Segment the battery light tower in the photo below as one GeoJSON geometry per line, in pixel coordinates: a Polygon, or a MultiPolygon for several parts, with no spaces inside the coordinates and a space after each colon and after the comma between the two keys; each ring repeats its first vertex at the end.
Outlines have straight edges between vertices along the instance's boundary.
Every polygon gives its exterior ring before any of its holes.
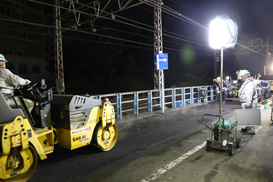
{"type": "Polygon", "coordinates": [[[209,29],[209,42],[210,46],[214,49],[220,49],[221,51],[221,62],[220,81],[221,79],[220,86],[220,95],[219,122],[219,138],[220,136],[221,127],[222,105],[222,99],[223,79],[223,50],[226,49],[230,48],[234,48],[237,42],[238,28],[237,23],[235,22],[227,16],[217,16],[215,19],[210,22],[209,29]]]}

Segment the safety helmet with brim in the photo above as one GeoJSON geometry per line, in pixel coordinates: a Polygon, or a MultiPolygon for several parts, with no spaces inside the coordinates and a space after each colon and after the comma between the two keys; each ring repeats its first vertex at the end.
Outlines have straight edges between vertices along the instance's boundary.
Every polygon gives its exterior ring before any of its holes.
{"type": "Polygon", "coordinates": [[[3,61],[8,62],[2,54],[0,54],[0,61],[3,61]]]}
{"type": "Polygon", "coordinates": [[[250,72],[247,70],[240,70],[239,75],[240,77],[245,76],[250,76],[250,72]]]}

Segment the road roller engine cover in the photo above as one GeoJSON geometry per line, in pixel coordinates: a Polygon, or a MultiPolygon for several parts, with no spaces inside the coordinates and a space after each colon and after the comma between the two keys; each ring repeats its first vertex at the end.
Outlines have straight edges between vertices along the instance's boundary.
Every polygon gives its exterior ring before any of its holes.
{"type": "Polygon", "coordinates": [[[0,87],[0,135],[1,139],[0,144],[0,181],[26,181],[32,176],[36,169],[38,164],[38,159],[42,160],[47,159],[47,155],[53,153],[55,143],[64,148],[71,150],[88,145],[93,144],[103,151],[109,151],[114,147],[117,141],[118,133],[117,127],[115,123],[115,113],[114,108],[107,98],[102,101],[91,97],[76,95],[53,95],[52,89],[42,88],[36,87],[36,83],[24,86],[14,91],[12,88],[0,87]],[[34,102],[34,108],[30,114],[24,102],[23,97],[30,99],[34,102]],[[17,103],[16,107],[11,107],[6,100],[13,99],[17,103]]]}

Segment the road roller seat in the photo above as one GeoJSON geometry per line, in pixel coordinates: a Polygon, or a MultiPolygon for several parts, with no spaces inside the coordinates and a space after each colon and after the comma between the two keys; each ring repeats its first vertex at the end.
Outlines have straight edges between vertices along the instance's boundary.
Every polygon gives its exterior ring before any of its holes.
{"type": "Polygon", "coordinates": [[[17,116],[20,116],[25,117],[25,116],[22,109],[18,107],[19,108],[11,108],[8,103],[7,100],[9,99],[13,99],[13,89],[9,87],[0,87],[0,120],[0,124],[13,121],[17,116]]]}

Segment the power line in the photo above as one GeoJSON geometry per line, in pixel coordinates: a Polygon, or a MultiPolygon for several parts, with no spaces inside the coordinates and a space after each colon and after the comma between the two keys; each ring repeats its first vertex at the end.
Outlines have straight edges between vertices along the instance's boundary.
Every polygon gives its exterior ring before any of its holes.
{"type": "MultiPolygon", "coordinates": [[[[64,28],[65,30],[78,32],[92,35],[104,37],[106,38],[119,40],[142,45],[150,47],[154,47],[153,46],[152,44],[147,44],[135,41],[131,41],[126,39],[119,38],[111,36],[101,35],[90,32],[80,30],[76,30],[65,28],[64,28]]],[[[80,40],[92,42],[101,43],[107,44],[116,45],[133,48],[143,49],[150,50],[154,50],[151,48],[152,49],[143,48],[136,46],[125,45],[121,44],[113,43],[105,43],[101,41],[95,41],[83,39],[75,38],[71,38],[70,36],[70,39],[80,40]]],[[[50,28],[54,28],[54,26],[40,24],[27,22],[19,20],[15,20],[9,19],[0,18],[0,20],[10,21],[13,22],[26,24],[36,26],[38,26],[50,28]]],[[[166,47],[166,49],[167,49],[180,52],[196,54],[200,55],[211,56],[211,55],[204,54],[200,53],[187,51],[183,51],[171,48],[166,47]]],[[[50,34],[45,34],[46,35],[50,35],[53,37],[55,36],[50,34]]],[[[68,38],[67,36],[63,36],[64,38],[68,38]]],[[[26,31],[29,32],[34,33],[36,32],[26,31]]],[[[36,33],[36,34],[40,34],[39,33],[36,33]]],[[[44,33],[40,33],[41,34],[43,34],[44,33]]]]}
{"type": "MultiPolygon", "coordinates": [[[[195,8],[192,8],[196,10],[195,11],[200,13],[201,14],[202,14],[211,19],[214,17],[210,14],[202,10],[195,5],[193,3],[186,0],[185,1],[186,3],[185,4],[190,4],[189,7],[190,5],[195,8]]],[[[244,35],[240,33],[238,33],[239,35],[247,39],[251,39],[245,35],[244,35]]],[[[175,3],[182,5],[180,4],[182,3],[183,4],[182,7],[184,4],[184,3],[179,0],[178,1],[178,2],[175,3]]],[[[238,41],[239,43],[239,40],[238,41]]]]}
{"type": "MultiPolygon", "coordinates": [[[[207,27],[187,17],[167,6],[163,5],[163,11],[175,17],[192,24],[199,27],[203,28],[207,30],[207,27]],[[177,15],[179,17],[176,17],[177,15]],[[181,16],[182,18],[182,19],[180,18],[181,16]],[[176,16],[174,16],[175,14],[176,16]],[[171,14],[172,13],[174,14],[171,14]]],[[[180,39],[176,37],[164,34],[162,35],[167,36],[183,41],[184,41],[202,46],[208,47],[208,46],[196,43],[197,42],[189,41],[184,39],[180,39]]],[[[147,31],[153,31],[142,27],[137,26],[124,22],[117,20],[120,22],[128,25],[137,27],[143,29],[147,31]]],[[[45,5],[51,6],[55,7],[57,5],[52,5],[47,3],[41,2],[39,2],[35,0],[28,0],[30,1],[38,3],[45,5]]],[[[236,43],[239,45],[256,53],[260,54],[258,52],[246,47],[239,43],[236,43]]],[[[154,6],[154,4],[149,1],[142,1],[151,6],[154,6]]],[[[80,13],[84,13],[87,15],[89,15],[94,16],[94,15],[76,10],[72,10],[80,13]]],[[[111,37],[111,38],[120,40],[127,41],[126,39],[117,38],[111,37]]],[[[137,44],[141,44],[146,45],[148,44],[137,42],[137,44]]],[[[135,41],[129,41],[127,42],[136,43],[136,41],[135,41]]],[[[99,34],[99,36],[100,36],[109,37],[104,35],[99,34]]],[[[68,10],[70,9],[62,7],[61,8],[68,10]]],[[[132,5],[134,6],[127,7],[130,8],[135,6],[137,5],[132,5]]],[[[107,19],[109,18],[103,17],[101,18],[105,18],[107,19]]],[[[65,29],[67,30],[72,30],[70,29],[65,29]]],[[[84,4],[80,4],[83,5],[84,7],[84,4]]],[[[141,24],[144,25],[146,24],[141,24]]],[[[134,22],[136,22],[135,20],[134,22]]],[[[64,29],[66,28],[62,28],[64,29]]],[[[95,33],[94,35],[96,35],[95,33]]],[[[48,25],[47,26],[48,28],[48,25]]]]}
{"type": "MultiPolygon", "coordinates": [[[[195,41],[191,41],[184,39],[183,39],[169,35],[164,33],[163,35],[168,37],[175,38],[175,39],[187,42],[201,46],[205,47],[209,47],[207,45],[203,45],[199,43],[193,42],[195,41]]],[[[124,24],[138,28],[140,28],[147,31],[152,32],[154,31],[143,27],[138,26],[125,22],[118,20],[114,20],[124,24]]],[[[133,20],[131,20],[127,18],[125,18],[121,16],[116,15],[116,17],[118,17],[124,19],[128,21],[131,21],[135,23],[139,23],[140,24],[151,28],[154,28],[150,26],[133,20]]],[[[177,36],[180,36],[188,38],[192,39],[194,39],[186,36],[185,36],[173,33],[168,31],[163,31],[166,32],[173,34],[177,36]]],[[[44,3],[41,4],[45,5],[56,6],[54,5],[44,3]]],[[[105,19],[112,20],[111,18],[105,17],[101,17],[105,19]]],[[[38,1],[32,0],[30,1],[36,2],[38,1]]],[[[61,7],[63,8],[67,10],[69,9],[67,8],[61,7]]],[[[76,12],[80,12],[81,11],[76,10],[78,11],[76,12]]],[[[82,13],[83,13],[85,12],[81,12],[82,13]]],[[[90,15],[89,13],[88,15],[90,15]]]]}
{"type": "MultiPolygon", "coordinates": [[[[193,20],[191,20],[191,19],[181,14],[180,14],[177,12],[168,7],[168,9],[172,11],[176,14],[184,18],[185,17],[186,17],[186,20],[188,20],[197,26],[198,26],[207,30],[208,30],[208,28],[201,24],[200,24],[197,22],[193,20]]],[[[243,47],[255,53],[265,56],[265,55],[262,54],[252,49],[245,46],[240,43],[237,42],[238,45],[243,47]]]]}
{"type": "MultiPolygon", "coordinates": [[[[165,34],[162,35],[167,36],[168,36],[172,38],[175,38],[179,40],[187,42],[201,46],[208,47],[207,45],[203,45],[195,42],[184,39],[179,38],[165,34]]],[[[135,27],[140,28],[147,31],[153,32],[153,30],[150,30],[146,28],[138,26],[125,22],[119,20],[115,20],[115,21],[131,26],[135,27]]],[[[50,6],[54,7],[57,5],[52,5],[47,3],[41,2],[39,2],[35,0],[28,0],[36,3],[40,3],[41,4],[50,6]]],[[[94,16],[95,15],[87,13],[77,10],[71,10],[79,13],[87,14],[86,15],[94,16]]],[[[107,20],[112,20],[111,18],[105,17],[101,17],[99,18],[109,19],[107,20]]],[[[126,18],[116,15],[118,17],[129,20],[130,19],[126,18]]],[[[69,8],[61,7],[62,9],[69,10],[69,8]]],[[[151,26],[143,24],[144,23],[139,23],[146,26],[151,27],[151,26]]],[[[93,9],[95,8],[88,6],[87,6],[85,7],[89,7],[93,9]]],[[[150,2],[148,1],[142,1],[145,2],[150,2]]],[[[136,21],[131,20],[131,21],[136,22],[136,21]]],[[[184,36],[185,37],[189,38],[190,37],[184,36]]],[[[85,4],[80,4],[83,5],[85,4]]],[[[83,24],[85,23],[80,23],[83,24]]],[[[180,34],[179,36],[181,36],[180,34]]]]}

